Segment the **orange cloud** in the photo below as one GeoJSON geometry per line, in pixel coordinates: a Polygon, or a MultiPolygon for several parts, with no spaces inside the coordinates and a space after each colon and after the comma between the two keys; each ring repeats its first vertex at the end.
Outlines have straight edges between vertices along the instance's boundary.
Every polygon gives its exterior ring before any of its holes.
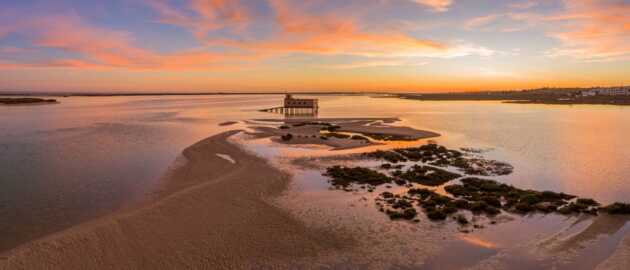
{"type": "MultiPolygon", "coordinates": [[[[440,41],[418,38],[398,30],[379,30],[367,29],[360,15],[366,8],[375,8],[388,2],[344,2],[344,7],[352,9],[352,13],[344,12],[344,8],[326,9],[328,1],[318,0],[301,1],[285,0],[267,0],[268,8],[273,12],[271,17],[252,17],[249,7],[238,1],[210,1],[202,1],[188,0],[189,14],[180,9],[169,6],[166,0],[147,0],[150,6],[158,13],[160,22],[180,26],[191,32],[204,45],[244,51],[260,57],[271,57],[279,55],[296,53],[338,55],[350,55],[376,58],[399,57],[435,57],[446,58],[470,55],[489,55],[493,53],[491,50],[466,44],[451,44],[440,41]],[[240,30],[231,32],[230,38],[209,37],[206,32],[217,29],[240,30]],[[256,26],[258,22],[271,27],[264,31],[247,29],[248,26],[256,26]],[[254,30],[257,35],[249,35],[254,30]]],[[[422,1],[422,4],[433,6],[437,9],[446,9],[453,1],[422,1]]]]}
{"type": "Polygon", "coordinates": [[[451,0],[413,0],[414,2],[427,6],[431,8],[435,11],[438,12],[442,12],[447,11],[452,4],[454,2],[451,0]]]}
{"type": "Polygon", "coordinates": [[[63,67],[86,68],[123,68],[133,70],[190,70],[219,68],[229,61],[233,65],[238,65],[237,61],[242,61],[246,55],[237,55],[226,53],[213,53],[201,50],[191,50],[165,54],[156,52],[135,46],[133,37],[130,33],[122,31],[116,31],[88,25],[75,16],[50,16],[29,20],[28,24],[21,29],[12,30],[18,32],[22,30],[30,35],[34,46],[41,48],[56,49],[71,53],[77,54],[77,57],[48,60],[42,60],[37,63],[5,63],[4,66],[21,67],[63,67]]]}
{"type": "MultiPolygon", "coordinates": [[[[116,68],[135,70],[197,70],[234,69],[266,58],[295,53],[338,55],[350,55],[371,58],[367,63],[392,64],[392,58],[426,57],[447,58],[474,55],[487,56],[493,54],[492,50],[468,44],[457,43],[453,44],[427,39],[418,38],[398,30],[369,31],[358,17],[339,13],[339,9],[321,9],[327,1],[317,0],[301,1],[279,0],[267,0],[273,16],[264,18],[264,23],[270,23],[272,29],[263,33],[258,32],[252,38],[249,27],[259,22],[253,20],[252,11],[239,1],[223,0],[188,0],[183,7],[175,8],[166,0],[146,0],[149,5],[159,16],[159,22],[179,26],[191,31],[204,47],[169,53],[161,53],[138,46],[132,33],[104,28],[88,24],[76,15],[62,16],[43,16],[19,19],[6,33],[17,32],[28,37],[34,47],[60,50],[70,53],[70,56],[50,56],[54,59],[25,60],[21,63],[16,61],[4,65],[33,67],[116,68]],[[212,30],[225,30],[232,38],[213,38],[208,35],[212,30]],[[223,50],[219,53],[209,51],[210,47],[223,50]]],[[[353,2],[347,6],[353,7],[359,2],[353,2]]]]}
{"type": "Polygon", "coordinates": [[[630,59],[630,10],[630,4],[624,1],[596,1],[592,0],[572,1],[565,2],[566,11],[549,18],[553,23],[564,23],[562,30],[552,32],[551,35],[562,42],[562,47],[556,48],[548,53],[552,56],[570,56],[580,59],[597,61],[618,60],[625,60],[630,59]]]}
{"type": "Polygon", "coordinates": [[[146,0],[147,4],[160,15],[160,22],[170,24],[177,25],[191,30],[198,39],[204,39],[209,31],[225,28],[229,28],[238,29],[243,28],[250,23],[250,17],[248,9],[239,0],[189,0],[185,10],[178,9],[170,5],[168,0],[146,0]]]}
{"type": "Polygon", "coordinates": [[[362,27],[359,18],[342,14],[337,14],[336,10],[325,12],[313,12],[308,9],[324,1],[315,0],[303,2],[282,0],[269,0],[270,6],[274,12],[275,31],[265,38],[255,40],[244,38],[235,40],[217,39],[208,39],[204,41],[209,45],[243,49],[266,55],[293,53],[351,55],[369,57],[454,57],[475,54],[487,55],[490,50],[459,44],[455,45],[433,40],[416,38],[405,33],[397,31],[370,31],[362,27]]]}
{"type": "Polygon", "coordinates": [[[192,7],[200,13],[204,18],[221,21],[231,25],[238,24],[247,24],[250,19],[247,9],[243,8],[239,1],[231,0],[192,0],[192,7]]]}
{"type": "Polygon", "coordinates": [[[464,28],[471,30],[474,29],[484,26],[485,26],[493,22],[498,18],[502,16],[502,14],[491,14],[489,15],[472,18],[465,23],[464,28]]]}
{"type": "Polygon", "coordinates": [[[276,20],[281,29],[281,33],[270,40],[259,43],[254,43],[252,48],[280,51],[337,54],[350,54],[370,56],[380,56],[396,54],[424,54],[448,49],[447,45],[434,41],[414,38],[404,34],[395,32],[387,33],[370,33],[361,29],[356,19],[348,16],[343,17],[333,13],[314,15],[304,11],[302,6],[296,5],[284,0],[270,0],[276,14],[276,20]]]}

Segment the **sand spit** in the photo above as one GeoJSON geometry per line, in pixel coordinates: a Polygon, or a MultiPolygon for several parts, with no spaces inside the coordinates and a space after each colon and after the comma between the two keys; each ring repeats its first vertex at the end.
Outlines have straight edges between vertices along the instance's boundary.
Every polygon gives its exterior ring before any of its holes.
{"type": "Polygon", "coordinates": [[[240,269],[265,268],[293,268],[303,260],[344,247],[333,234],[308,228],[285,211],[275,206],[270,199],[281,194],[286,189],[289,179],[286,174],[270,166],[262,159],[248,153],[226,140],[239,131],[231,131],[207,138],[183,151],[186,162],[176,167],[165,177],[164,182],[153,199],[133,209],[69,229],[54,235],[28,243],[1,255],[0,269],[240,269]],[[232,163],[216,155],[218,153],[228,155],[239,162],[232,163]]]}

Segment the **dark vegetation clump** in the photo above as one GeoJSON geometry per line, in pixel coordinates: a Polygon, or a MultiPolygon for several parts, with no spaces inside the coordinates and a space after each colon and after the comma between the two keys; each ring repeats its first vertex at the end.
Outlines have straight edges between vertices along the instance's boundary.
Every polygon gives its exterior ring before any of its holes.
{"type": "Polygon", "coordinates": [[[432,220],[442,220],[446,219],[447,215],[444,211],[437,209],[431,209],[427,211],[427,217],[432,220]]]}
{"type": "Polygon", "coordinates": [[[464,215],[460,214],[454,217],[458,224],[463,225],[468,225],[469,223],[468,219],[464,215]]]}
{"type": "Polygon", "coordinates": [[[334,125],[332,124],[327,122],[311,121],[307,121],[305,122],[301,122],[292,124],[292,126],[297,127],[305,126],[309,125],[316,126],[322,126],[329,127],[334,125]]]}
{"type": "Polygon", "coordinates": [[[382,159],[387,161],[391,163],[406,162],[407,160],[405,157],[395,152],[391,151],[387,151],[377,150],[377,151],[369,153],[363,154],[370,158],[378,159],[382,159]]]}
{"type": "Polygon", "coordinates": [[[437,193],[428,189],[420,188],[413,188],[411,189],[410,189],[406,192],[411,196],[415,196],[423,200],[437,193]]]}
{"type": "Polygon", "coordinates": [[[446,161],[450,159],[461,157],[462,153],[455,150],[450,150],[443,146],[435,144],[426,144],[418,147],[399,149],[394,150],[407,158],[414,161],[431,162],[442,159],[446,161]]]}
{"type": "Polygon", "coordinates": [[[569,204],[563,206],[558,209],[558,212],[561,214],[568,215],[573,214],[577,214],[581,212],[587,208],[587,206],[580,204],[573,203],[569,203],[569,204]]]}
{"type": "Polygon", "coordinates": [[[610,205],[601,208],[601,209],[609,214],[617,215],[618,214],[630,215],[630,204],[617,202],[610,205]]]}
{"type": "MultiPolygon", "coordinates": [[[[390,189],[392,181],[400,186],[408,187],[407,192],[401,195],[383,191],[376,199],[379,211],[387,214],[391,220],[401,219],[419,221],[416,217],[420,211],[424,212],[428,219],[436,221],[450,219],[465,227],[470,221],[459,211],[469,211],[476,215],[486,215],[492,217],[498,215],[503,211],[520,214],[539,213],[556,213],[565,215],[582,214],[597,215],[599,211],[614,215],[630,215],[630,204],[617,202],[603,207],[595,200],[588,198],[578,198],[573,195],[550,191],[541,191],[522,189],[493,180],[474,177],[466,177],[460,180],[461,184],[454,184],[443,187],[449,197],[426,188],[416,188],[413,184],[428,186],[439,186],[463,176],[437,167],[455,167],[467,174],[484,175],[501,175],[511,173],[512,166],[503,162],[483,160],[476,157],[470,158],[458,151],[445,148],[436,144],[429,144],[418,147],[374,152],[363,154],[370,158],[388,161],[378,167],[389,172],[390,176],[371,169],[359,167],[352,168],[338,166],[330,167],[324,175],[331,178],[330,182],[333,186],[347,190],[350,185],[357,184],[373,193],[376,186],[385,184],[390,189]],[[403,172],[405,164],[396,164],[404,162],[422,162],[426,164],[415,164],[403,172]]],[[[477,228],[478,224],[472,224],[477,228]]]]}
{"type": "Polygon", "coordinates": [[[290,141],[293,137],[294,136],[290,133],[288,133],[286,134],[281,136],[281,139],[284,141],[290,141]]]}
{"type": "Polygon", "coordinates": [[[399,164],[395,165],[390,163],[384,163],[380,165],[380,168],[386,170],[396,169],[397,170],[401,172],[397,175],[394,176],[398,176],[402,175],[402,171],[399,170],[405,166],[401,164],[399,164]]]}
{"type": "Polygon", "coordinates": [[[10,105],[25,104],[46,103],[55,103],[58,101],[54,99],[30,98],[0,98],[0,104],[10,105]]]}
{"type": "Polygon", "coordinates": [[[330,132],[334,132],[340,129],[342,127],[338,126],[333,125],[329,126],[325,129],[330,132]]]}
{"type": "Polygon", "coordinates": [[[407,136],[399,135],[388,134],[376,133],[362,133],[362,134],[375,140],[386,141],[415,141],[416,139],[417,138],[407,136]]]}
{"type": "MultiPolygon", "coordinates": [[[[456,167],[465,173],[471,175],[491,176],[496,175],[507,175],[513,173],[513,166],[507,163],[493,160],[489,160],[478,158],[464,158],[460,157],[453,160],[449,165],[456,167]]],[[[435,165],[441,165],[439,163],[435,165]]]]}
{"type": "Polygon", "coordinates": [[[403,148],[390,151],[378,151],[371,153],[367,153],[368,157],[378,159],[384,159],[390,161],[393,159],[407,160],[417,162],[421,162],[429,165],[441,167],[446,167],[450,166],[454,167],[468,175],[480,175],[482,176],[507,175],[513,172],[513,167],[507,163],[494,160],[489,160],[464,154],[460,151],[448,149],[446,147],[435,144],[427,144],[419,147],[403,148]],[[402,157],[397,157],[396,153],[402,157]]]}
{"type": "Polygon", "coordinates": [[[413,208],[405,208],[407,209],[397,210],[389,210],[391,209],[386,210],[386,214],[389,216],[391,220],[402,219],[410,220],[415,218],[417,215],[417,211],[413,208]]]}
{"type": "Polygon", "coordinates": [[[392,220],[403,219],[408,220],[412,220],[417,216],[417,212],[409,198],[396,195],[390,192],[383,192],[377,199],[377,203],[380,207],[379,210],[386,213],[392,220]]]}
{"type": "Polygon", "coordinates": [[[438,186],[443,184],[454,179],[461,177],[461,175],[449,172],[444,170],[429,166],[414,165],[410,169],[403,173],[400,177],[410,182],[416,183],[428,186],[438,186]]]}
{"type": "Polygon", "coordinates": [[[576,201],[577,204],[585,205],[590,206],[599,206],[600,204],[596,201],[592,199],[588,198],[578,198],[576,201]]]}
{"type": "Polygon", "coordinates": [[[414,202],[421,208],[422,208],[427,217],[432,220],[444,220],[450,215],[457,213],[459,210],[451,197],[441,195],[431,190],[422,188],[410,188],[405,195],[395,195],[390,192],[383,192],[377,199],[377,205],[381,206],[384,212],[389,215],[391,219],[401,218],[402,214],[407,211],[415,215],[406,215],[406,219],[412,219],[418,214],[414,207],[414,202]],[[407,209],[414,209],[413,212],[407,209]]]}
{"type": "Polygon", "coordinates": [[[334,166],[327,169],[326,173],[324,175],[331,178],[330,182],[333,186],[340,187],[346,187],[352,184],[365,184],[369,185],[376,186],[392,182],[392,178],[386,175],[376,171],[367,168],[359,167],[350,167],[334,166]]]}
{"type": "Polygon", "coordinates": [[[482,179],[478,178],[466,178],[461,180],[462,184],[450,185],[445,187],[446,192],[469,203],[469,209],[474,212],[484,212],[490,215],[497,214],[499,209],[503,209],[515,213],[525,214],[536,211],[546,213],[557,212],[561,214],[575,214],[579,213],[596,214],[599,203],[591,199],[578,198],[575,202],[570,202],[576,197],[572,195],[550,191],[544,191],[524,190],[516,188],[510,185],[499,183],[493,180],[482,179]]]}
{"type": "Polygon", "coordinates": [[[322,131],[335,132],[341,128],[340,126],[333,125],[329,125],[321,128],[322,131]]]}

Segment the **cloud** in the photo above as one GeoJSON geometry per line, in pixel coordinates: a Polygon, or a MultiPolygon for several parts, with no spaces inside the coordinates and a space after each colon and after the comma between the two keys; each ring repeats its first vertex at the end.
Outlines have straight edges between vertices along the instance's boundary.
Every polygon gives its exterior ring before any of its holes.
{"type": "Polygon", "coordinates": [[[469,20],[464,24],[464,28],[465,28],[470,30],[479,28],[487,25],[493,22],[503,15],[501,14],[489,14],[491,15],[487,15],[473,18],[469,20]]]}
{"type": "Polygon", "coordinates": [[[476,17],[470,19],[465,22],[463,28],[467,30],[472,30],[492,32],[514,32],[523,31],[539,25],[547,20],[545,16],[537,13],[529,12],[505,12],[503,13],[499,13],[476,17]]]}
{"type": "MultiPolygon", "coordinates": [[[[166,53],[153,50],[141,46],[134,33],[91,24],[75,14],[25,16],[14,20],[11,27],[4,27],[6,34],[15,33],[29,41],[29,52],[24,52],[22,57],[12,57],[8,63],[5,56],[4,66],[89,68],[94,69],[161,70],[217,70],[234,69],[267,59],[293,54],[324,55],[344,55],[371,58],[364,65],[403,63],[410,58],[452,58],[472,55],[487,56],[494,54],[494,50],[461,41],[452,42],[429,39],[415,36],[396,28],[372,28],[356,13],[349,14],[337,6],[329,6],[327,1],[319,0],[300,1],[284,0],[268,0],[264,17],[252,6],[240,1],[216,0],[187,0],[184,5],[175,5],[168,0],[144,0],[157,16],[153,22],[181,27],[195,36],[198,43],[193,48],[166,53]],[[258,31],[261,23],[269,27],[266,31],[258,31]],[[220,31],[220,35],[212,31],[220,31]]],[[[347,8],[354,8],[358,2],[348,2],[347,8]]]]}
{"type": "Polygon", "coordinates": [[[159,14],[159,22],[175,25],[189,29],[197,38],[202,39],[211,31],[221,29],[243,29],[251,22],[250,11],[238,0],[188,0],[183,7],[176,7],[168,0],[146,0],[146,4],[159,14]]]}
{"type": "MultiPolygon", "coordinates": [[[[561,10],[544,14],[532,12],[511,11],[472,18],[464,24],[464,29],[471,30],[502,32],[514,32],[539,27],[546,35],[559,41],[561,45],[547,51],[546,55],[552,57],[569,57],[589,61],[601,61],[624,60],[630,59],[630,2],[614,0],[587,0],[577,1],[565,0],[561,10]]],[[[528,8],[537,2],[530,1],[509,6],[513,8],[528,8]]]]}
{"type": "Polygon", "coordinates": [[[370,32],[361,28],[360,22],[355,18],[347,16],[341,16],[333,12],[320,14],[309,12],[304,5],[296,4],[283,0],[271,0],[272,6],[275,11],[275,18],[280,31],[269,39],[244,45],[251,49],[279,52],[292,52],[334,54],[345,54],[367,56],[408,56],[430,54],[447,50],[449,46],[441,42],[425,39],[419,39],[400,32],[392,31],[370,32]]]}
{"type": "Polygon", "coordinates": [[[54,16],[29,18],[23,26],[12,31],[22,34],[30,39],[34,48],[45,49],[53,49],[65,52],[71,56],[62,56],[52,59],[41,59],[37,62],[29,61],[5,63],[5,66],[40,67],[110,68],[124,68],[132,70],[185,70],[208,69],[219,65],[227,60],[236,60],[240,58],[224,53],[220,54],[197,50],[191,50],[165,54],[142,48],[134,45],[135,41],[131,33],[124,31],[117,31],[91,25],[84,22],[78,17],[74,15],[54,16]]]}
{"type": "Polygon", "coordinates": [[[548,55],[555,57],[562,56],[568,56],[584,60],[597,61],[625,60],[630,59],[630,3],[623,1],[596,1],[592,0],[572,1],[566,0],[565,5],[565,10],[548,18],[551,24],[558,25],[559,30],[550,31],[549,35],[560,41],[562,45],[549,51],[548,55]]]}
{"type": "Polygon", "coordinates": [[[528,9],[533,7],[538,6],[539,3],[536,1],[529,0],[531,1],[527,1],[514,3],[509,4],[509,8],[510,7],[514,9],[528,9]]]}
{"type": "MultiPolygon", "coordinates": [[[[464,55],[481,51],[454,45],[445,42],[415,37],[396,29],[374,31],[366,28],[360,17],[355,13],[349,14],[341,9],[325,9],[326,1],[317,0],[305,1],[275,0],[268,0],[269,7],[273,13],[269,21],[273,29],[266,35],[257,34],[255,39],[248,35],[247,30],[235,34],[236,38],[229,38],[203,37],[196,35],[202,43],[208,46],[222,47],[249,51],[255,54],[267,56],[296,53],[334,55],[351,55],[367,57],[450,57],[464,55]]],[[[199,27],[182,23],[175,23],[188,28],[193,34],[199,27]]],[[[438,1],[427,1],[437,6],[447,7],[447,1],[438,5],[438,1]]],[[[167,23],[175,20],[169,17],[180,17],[171,15],[160,20],[167,23]]],[[[354,6],[361,2],[347,2],[347,6],[354,6]]],[[[172,12],[159,11],[161,15],[172,12]]]]}
{"type": "Polygon", "coordinates": [[[31,51],[30,50],[26,48],[23,48],[11,46],[2,46],[4,47],[0,47],[0,54],[19,54],[27,52],[31,51]]]}
{"type": "Polygon", "coordinates": [[[453,3],[453,1],[451,0],[412,0],[412,1],[425,6],[430,7],[433,11],[440,12],[444,12],[448,10],[453,3]]]}

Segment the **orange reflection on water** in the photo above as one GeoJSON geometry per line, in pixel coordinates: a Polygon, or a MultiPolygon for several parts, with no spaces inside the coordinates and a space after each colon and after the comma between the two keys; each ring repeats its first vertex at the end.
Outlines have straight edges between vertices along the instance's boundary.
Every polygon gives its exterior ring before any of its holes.
{"type": "Polygon", "coordinates": [[[486,241],[488,240],[481,239],[477,237],[469,235],[460,235],[458,238],[470,244],[481,247],[489,249],[495,249],[499,246],[498,245],[492,242],[486,241]]]}
{"type": "Polygon", "coordinates": [[[609,189],[622,188],[626,183],[623,175],[628,166],[626,154],[619,150],[627,147],[627,127],[619,124],[630,120],[627,115],[619,113],[619,109],[613,107],[589,106],[563,112],[563,121],[557,121],[550,138],[553,142],[550,146],[554,148],[549,155],[554,174],[564,190],[584,196],[590,196],[606,203],[614,200],[606,196],[609,189]]]}

